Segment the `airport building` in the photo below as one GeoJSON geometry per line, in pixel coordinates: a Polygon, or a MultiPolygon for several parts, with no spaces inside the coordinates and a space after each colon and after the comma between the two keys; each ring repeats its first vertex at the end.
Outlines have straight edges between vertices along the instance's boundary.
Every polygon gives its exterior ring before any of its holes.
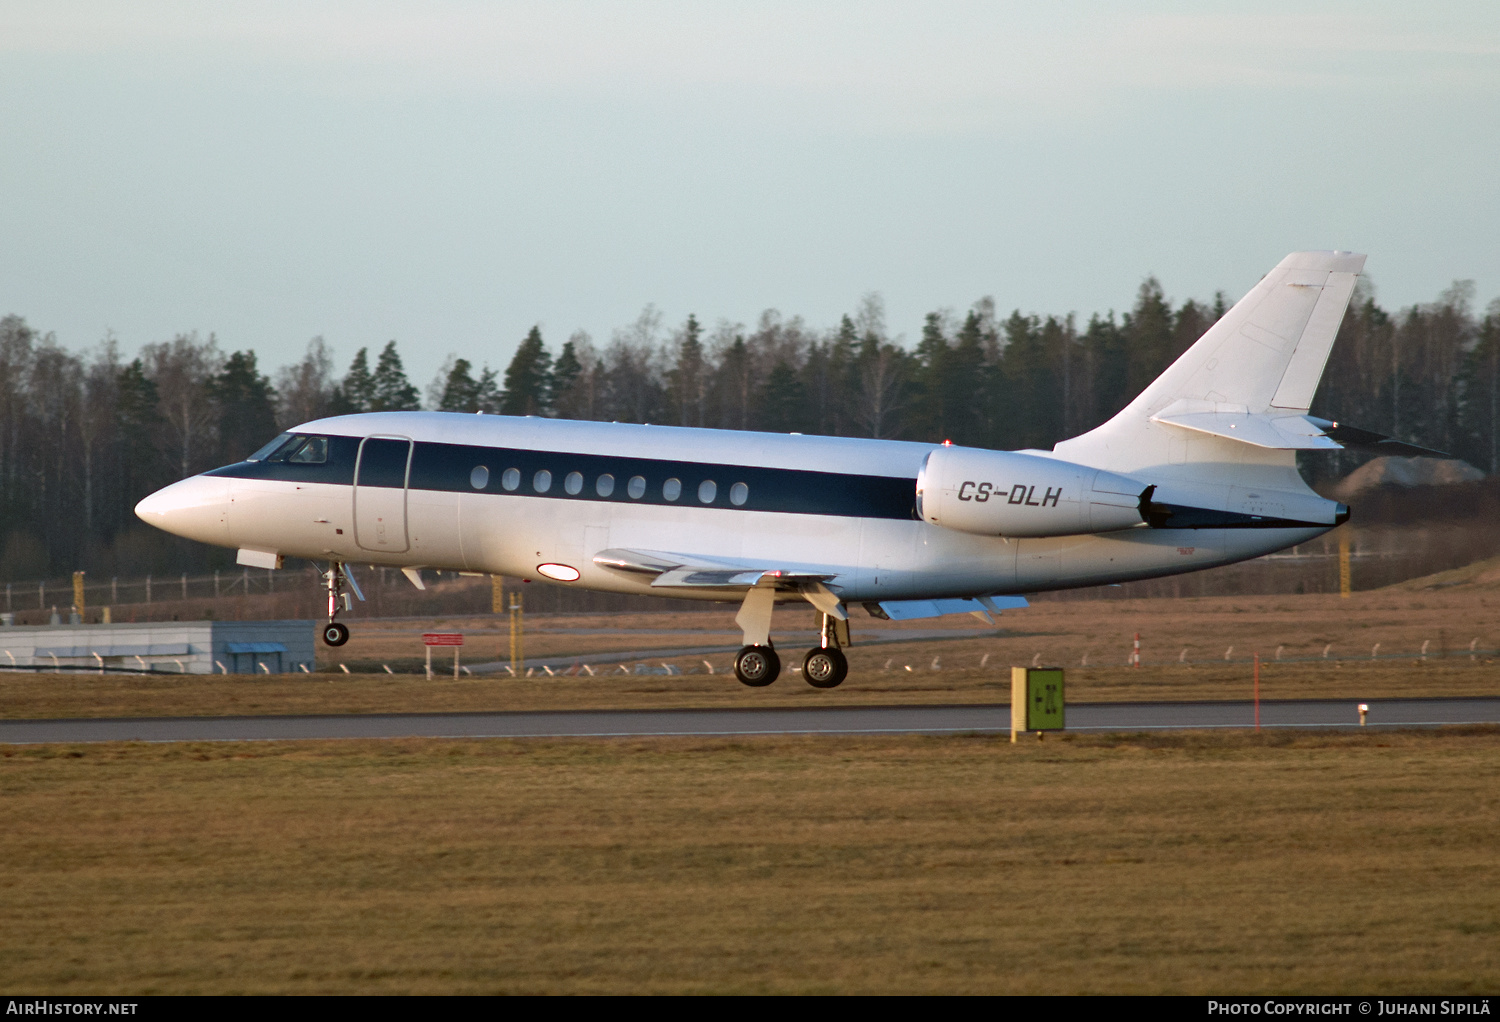
{"type": "Polygon", "coordinates": [[[0,670],[10,667],[74,671],[90,669],[145,670],[179,673],[277,674],[315,670],[315,638],[318,621],[302,620],[242,621],[206,621],[103,624],[61,624],[34,626],[0,626],[0,670]]]}

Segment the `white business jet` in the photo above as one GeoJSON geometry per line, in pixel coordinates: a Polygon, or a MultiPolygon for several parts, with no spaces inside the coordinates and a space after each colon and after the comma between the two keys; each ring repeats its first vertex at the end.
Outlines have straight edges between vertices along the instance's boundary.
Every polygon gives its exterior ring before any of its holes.
{"type": "Polygon", "coordinates": [[[807,601],[821,614],[821,641],[803,657],[801,676],[814,687],[835,688],[847,675],[848,610],[859,605],[878,618],[902,619],[968,611],[986,616],[1026,603],[1023,593],[1158,577],[1241,561],[1309,540],[1348,519],[1348,508],[1313,494],[1296,471],[1295,452],[1372,443],[1399,454],[1413,450],[1382,436],[1309,416],[1309,407],[1365,256],[1342,252],[1302,252],[1289,255],[1119,414],[1094,430],[1045,450],[1009,452],[920,443],[435,412],[368,413],[319,419],[282,434],[247,460],[174,483],[138,503],[140,519],[182,537],[238,549],[239,564],[275,569],[289,556],[328,561],[326,644],[341,646],[350,633],[337,617],[360,592],[349,562],[398,566],[421,589],[423,568],[514,576],[592,590],[736,602],[743,643],[734,670],[746,686],[769,685],[781,670],[770,632],[776,604],[807,601]]]}

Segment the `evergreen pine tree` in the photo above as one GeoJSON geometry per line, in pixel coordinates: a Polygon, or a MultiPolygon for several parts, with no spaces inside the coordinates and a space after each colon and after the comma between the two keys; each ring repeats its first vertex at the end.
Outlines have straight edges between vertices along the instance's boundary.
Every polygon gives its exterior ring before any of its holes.
{"type": "Polygon", "coordinates": [[[760,396],[757,420],[759,428],[772,432],[803,432],[806,418],[806,401],[804,388],[795,369],[784,361],[779,359],[768,375],[760,396]]]}
{"type": "Polygon", "coordinates": [[[701,338],[701,328],[693,314],[689,314],[681,332],[675,364],[668,372],[668,398],[670,409],[680,426],[703,426],[703,403],[707,369],[701,338]]]}
{"type": "Polygon", "coordinates": [[[951,438],[953,415],[950,406],[952,368],[950,364],[950,348],[943,331],[942,314],[933,311],[926,316],[920,341],[916,351],[916,372],[917,402],[913,410],[912,431],[915,439],[935,442],[951,438]]]}
{"type": "Polygon", "coordinates": [[[505,373],[502,406],[503,414],[520,415],[544,415],[551,409],[552,384],[551,357],[547,351],[538,327],[533,326],[521,344],[505,373]]]}
{"type": "Polygon", "coordinates": [[[368,348],[361,348],[356,354],[343,381],[335,390],[330,401],[330,411],[334,414],[360,413],[370,411],[374,398],[373,383],[368,364],[368,348]]]}
{"type": "Polygon", "coordinates": [[[948,410],[951,420],[945,435],[959,445],[982,446],[988,439],[988,418],[982,397],[985,389],[986,373],[983,330],[978,312],[971,310],[957,336],[949,357],[950,362],[948,410]]]}
{"type": "Polygon", "coordinates": [[[846,314],[841,317],[840,325],[828,351],[829,405],[828,431],[831,435],[848,436],[854,432],[854,402],[858,390],[857,361],[859,341],[857,330],[851,318],[846,314]]]}
{"type": "Polygon", "coordinates": [[[258,372],[255,352],[234,352],[226,360],[222,369],[208,380],[208,392],[217,409],[219,444],[218,459],[220,463],[239,461],[260,447],[276,434],[275,411],[270,380],[258,372]]]}
{"type": "Polygon", "coordinates": [[[478,399],[479,384],[471,375],[472,364],[466,359],[458,358],[453,363],[447,375],[438,403],[438,410],[444,411],[473,413],[479,410],[478,399]]]}
{"type": "Polygon", "coordinates": [[[396,350],[396,342],[392,339],[382,351],[371,379],[370,411],[404,411],[420,409],[420,395],[405,374],[401,360],[396,350]]]}
{"type": "Polygon", "coordinates": [[[157,386],[146,374],[142,358],[136,358],[121,370],[118,377],[117,420],[115,434],[119,491],[123,504],[128,508],[166,482],[165,459],[157,438],[162,424],[157,386]]]}

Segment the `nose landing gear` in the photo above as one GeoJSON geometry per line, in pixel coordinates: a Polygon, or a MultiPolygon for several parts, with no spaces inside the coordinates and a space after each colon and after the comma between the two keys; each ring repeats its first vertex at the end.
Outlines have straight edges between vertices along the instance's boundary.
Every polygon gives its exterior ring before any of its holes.
{"type": "Polygon", "coordinates": [[[349,593],[345,591],[345,585],[363,602],[364,597],[352,575],[347,572],[342,561],[330,561],[330,568],[324,575],[328,598],[328,621],[322,629],[322,638],[326,645],[333,647],[343,646],[351,636],[349,628],[336,620],[339,611],[353,609],[349,593]]]}

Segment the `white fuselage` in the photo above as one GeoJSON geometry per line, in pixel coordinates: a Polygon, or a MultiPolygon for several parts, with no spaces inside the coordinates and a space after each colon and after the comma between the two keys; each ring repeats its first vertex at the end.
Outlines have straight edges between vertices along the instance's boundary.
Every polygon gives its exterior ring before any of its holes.
{"type": "MultiPolygon", "coordinates": [[[[917,477],[934,444],[447,413],[375,413],[318,420],[293,432],[331,438],[329,460],[315,467],[249,461],[181,481],[142,501],[137,513],[146,521],[194,540],[270,555],[539,578],[540,564],[576,567],[578,588],[679,597],[729,600],[723,591],[652,588],[650,576],[594,563],[595,554],[612,549],[674,552],[731,565],[751,565],[831,576],[828,586],[845,602],[925,599],[1018,593],[1112,583],[1179,573],[1240,561],[1304,542],[1332,527],[1331,523],[1249,528],[1154,528],[1143,525],[1100,534],[1023,538],[977,535],[923,522],[913,510],[917,477]],[[353,463],[367,438],[393,440],[380,449],[409,456],[405,478],[393,467],[382,483],[368,466],[356,477],[353,463]],[[540,472],[550,473],[550,485],[538,490],[540,472]]],[[[1153,484],[1149,470],[1132,474],[1153,484]]]]}

